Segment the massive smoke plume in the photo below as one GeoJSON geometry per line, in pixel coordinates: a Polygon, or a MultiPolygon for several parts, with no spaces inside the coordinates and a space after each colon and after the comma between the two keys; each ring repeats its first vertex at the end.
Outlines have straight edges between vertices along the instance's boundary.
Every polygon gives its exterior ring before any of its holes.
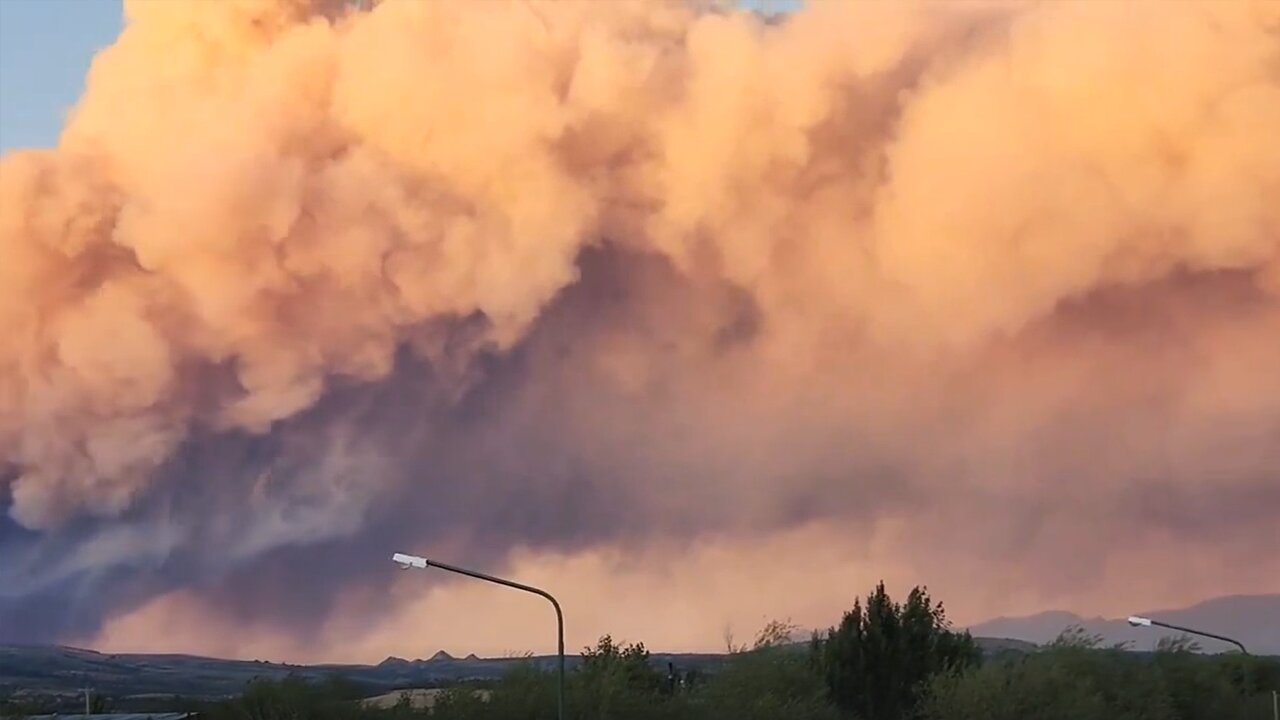
{"type": "MultiPolygon", "coordinates": [[[[145,648],[159,626],[257,628],[182,635],[183,650],[367,659],[405,648],[375,617],[420,607],[429,578],[400,579],[385,560],[393,549],[429,551],[562,588],[576,642],[608,630],[704,647],[727,619],[768,611],[826,623],[874,578],[931,583],[964,617],[1062,604],[1101,613],[1280,586],[1280,3],[1260,1],[973,3],[819,2],[783,20],[675,2],[380,2],[364,13],[336,0],[125,0],[126,29],[95,61],[57,148],[8,154],[0,165],[0,532],[0,640],[88,640],[145,648]],[[661,594],[704,604],[677,617],[634,598],[661,594]]],[[[527,624],[507,631],[509,642],[541,642],[527,624]]],[[[475,648],[492,639],[469,625],[475,648]]]]}

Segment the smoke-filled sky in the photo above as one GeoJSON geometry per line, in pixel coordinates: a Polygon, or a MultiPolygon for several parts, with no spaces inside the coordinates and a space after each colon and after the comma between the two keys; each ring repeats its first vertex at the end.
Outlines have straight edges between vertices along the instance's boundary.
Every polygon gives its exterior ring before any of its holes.
{"type": "Polygon", "coordinates": [[[960,622],[1054,607],[1114,615],[1225,594],[1280,591],[1280,2],[1258,0],[1188,2],[816,2],[784,19],[681,2],[383,1],[357,13],[338,0],[126,0],[124,32],[96,58],[56,148],[5,154],[0,166],[0,628],[0,641],[71,642],[114,650],[165,650],[271,659],[376,661],[388,655],[545,650],[553,646],[549,611],[536,600],[464,580],[395,571],[388,555],[402,549],[517,577],[559,595],[575,647],[605,632],[668,649],[717,649],[728,626],[742,639],[772,617],[825,626],[881,577],[898,591],[926,582],[960,622]]]}

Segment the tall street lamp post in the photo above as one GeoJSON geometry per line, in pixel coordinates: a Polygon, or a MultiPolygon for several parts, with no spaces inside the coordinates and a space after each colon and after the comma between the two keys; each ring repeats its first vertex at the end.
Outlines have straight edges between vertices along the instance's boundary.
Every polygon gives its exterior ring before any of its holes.
{"type": "Polygon", "coordinates": [[[549,593],[538,588],[417,556],[395,553],[392,559],[404,569],[426,569],[431,567],[523,591],[537,595],[549,601],[555,610],[557,621],[558,651],[558,678],[557,703],[559,720],[564,720],[565,657],[564,650],[564,623],[562,610],[557,600],[549,593]]]}
{"type": "MultiPolygon", "coordinates": [[[[1129,616],[1128,621],[1131,626],[1138,627],[1160,627],[1214,639],[1236,645],[1244,655],[1248,656],[1249,652],[1242,643],[1232,638],[1167,623],[1140,616],[1129,616]]],[[[1275,720],[1280,720],[1280,693],[1272,691],[1273,716],[1275,720]]]]}
{"type": "Polygon", "coordinates": [[[1249,655],[1248,651],[1242,643],[1234,639],[1227,637],[1193,629],[1170,624],[1144,617],[1138,616],[1130,616],[1127,621],[1131,626],[1138,627],[1150,627],[1155,626],[1214,639],[1233,644],[1240,648],[1243,654],[1249,655]]]}

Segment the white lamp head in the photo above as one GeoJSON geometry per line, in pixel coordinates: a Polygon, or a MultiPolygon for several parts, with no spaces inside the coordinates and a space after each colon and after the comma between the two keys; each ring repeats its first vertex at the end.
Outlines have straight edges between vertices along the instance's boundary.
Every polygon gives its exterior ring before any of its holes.
{"type": "Polygon", "coordinates": [[[1138,627],[1149,627],[1152,625],[1152,621],[1148,618],[1137,616],[1131,616],[1128,618],[1128,622],[1131,626],[1138,627]]]}
{"type": "Polygon", "coordinates": [[[425,569],[430,565],[426,558],[400,553],[395,553],[392,558],[401,568],[406,570],[412,568],[425,569]]]}

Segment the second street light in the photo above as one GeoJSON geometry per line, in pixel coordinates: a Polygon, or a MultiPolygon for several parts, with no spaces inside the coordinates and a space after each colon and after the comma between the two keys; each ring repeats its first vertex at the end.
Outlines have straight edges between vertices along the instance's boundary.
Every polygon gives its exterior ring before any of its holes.
{"type": "Polygon", "coordinates": [[[1233,644],[1240,648],[1243,654],[1249,655],[1248,651],[1242,643],[1232,638],[1166,623],[1141,616],[1130,616],[1127,622],[1133,627],[1150,627],[1155,626],[1209,638],[1233,644]]]}
{"type": "MultiPolygon", "coordinates": [[[[1134,627],[1159,627],[1209,638],[1233,644],[1238,647],[1245,656],[1250,655],[1247,649],[1240,641],[1224,636],[1166,623],[1142,616],[1129,616],[1128,623],[1134,627]]],[[[1280,720],[1280,694],[1272,690],[1272,708],[1274,720],[1280,720]]]]}
{"type": "Polygon", "coordinates": [[[557,600],[547,592],[535,587],[474,571],[442,563],[422,557],[399,553],[395,553],[391,559],[404,569],[416,568],[421,569],[434,568],[501,585],[540,596],[551,603],[555,611],[557,619],[558,649],[558,675],[557,704],[559,720],[564,720],[565,657],[564,650],[564,624],[562,610],[557,600]]]}

